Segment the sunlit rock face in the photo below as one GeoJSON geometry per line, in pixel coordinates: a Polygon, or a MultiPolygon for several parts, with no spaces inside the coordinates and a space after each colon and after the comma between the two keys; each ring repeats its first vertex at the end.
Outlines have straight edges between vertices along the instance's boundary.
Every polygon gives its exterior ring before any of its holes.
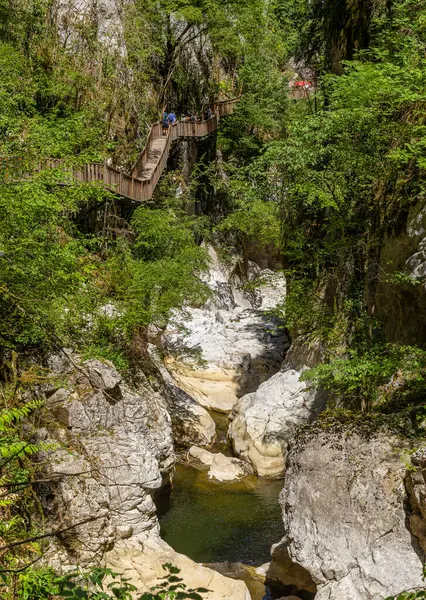
{"type": "Polygon", "coordinates": [[[170,418],[164,400],[160,394],[152,389],[146,380],[135,387],[126,384],[111,362],[95,360],[82,362],[75,356],[53,357],[49,366],[65,384],[47,392],[46,402],[50,417],[49,425],[39,433],[46,441],[59,442],[46,452],[46,473],[52,480],[52,485],[43,486],[40,493],[47,522],[55,529],[60,522],[62,528],[77,523],[82,523],[52,546],[52,563],[62,567],[75,562],[91,564],[122,539],[137,540],[148,531],[158,531],[156,511],[152,496],[167,480],[175,462],[170,418]]]}
{"type": "Polygon", "coordinates": [[[46,427],[38,432],[40,439],[48,443],[40,458],[46,460],[46,482],[39,491],[48,529],[68,528],[67,532],[53,540],[44,557],[58,571],[76,564],[83,565],[103,564],[128,577],[141,593],[148,591],[164,576],[163,563],[171,563],[178,567],[187,586],[209,588],[206,600],[251,600],[245,584],[225,577],[177,553],[161,539],[153,496],[167,481],[175,463],[171,423],[165,398],[139,373],[139,385],[133,387],[125,382],[111,362],[97,360],[81,361],[71,353],[51,357],[48,367],[57,375],[57,382],[40,391],[45,393],[48,415],[46,427]]]}
{"type": "Polygon", "coordinates": [[[304,434],[291,450],[288,457],[284,488],[280,498],[287,537],[285,545],[288,560],[300,566],[310,574],[318,589],[315,600],[379,600],[422,585],[422,569],[424,553],[418,531],[408,517],[417,511],[421,515],[421,509],[414,505],[412,495],[407,492],[406,480],[409,451],[408,445],[389,433],[373,433],[366,438],[353,431],[323,431],[317,428],[315,432],[304,434]]]}
{"type": "Polygon", "coordinates": [[[208,477],[219,482],[226,482],[237,481],[244,477],[253,473],[247,463],[234,457],[230,457],[220,453],[212,453],[202,448],[195,446],[191,446],[188,451],[187,455],[187,459],[189,463],[197,468],[208,469],[208,477]]]}
{"type": "Polygon", "coordinates": [[[222,575],[213,570],[195,562],[186,556],[175,551],[165,542],[157,536],[150,535],[138,546],[123,545],[123,549],[119,547],[108,555],[108,564],[115,571],[122,572],[137,588],[141,592],[147,591],[160,582],[160,578],[166,575],[162,565],[169,563],[180,569],[179,576],[185,583],[188,589],[202,587],[209,591],[201,593],[204,600],[251,600],[249,592],[245,583],[222,575]]]}
{"type": "Polygon", "coordinates": [[[124,18],[125,2],[121,0],[57,0],[55,7],[57,28],[65,46],[77,48],[82,41],[82,28],[95,27],[98,41],[110,51],[115,52],[122,56],[126,55],[126,48],[124,36],[124,18]]]}
{"type": "Polygon", "coordinates": [[[255,291],[243,283],[236,266],[222,263],[213,249],[209,248],[211,267],[207,282],[212,291],[212,298],[201,308],[188,307],[186,315],[176,315],[176,321],[181,320],[185,330],[180,330],[171,324],[163,337],[164,346],[169,353],[167,364],[179,386],[190,394],[203,406],[222,412],[230,412],[235,404],[242,395],[256,390],[259,385],[278,371],[289,344],[282,322],[277,318],[266,315],[265,311],[274,307],[283,299],[285,292],[285,281],[282,275],[265,270],[261,271],[253,262],[249,266],[251,279],[262,278],[264,285],[255,291]]]}
{"type": "Polygon", "coordinates": [[[228,432],[228,436],[236,455],[252,464],[258,476],[275,477],[284,475],[288,443],[295,430],[298,426],[314,419],[324,406],[323,396],[316,390],[309,389],[306,383],[299,380],[301,372],[291,368],[285,363],[282,370],[260,385],[256,392],[244,395],[234,407],[228,432]]]}

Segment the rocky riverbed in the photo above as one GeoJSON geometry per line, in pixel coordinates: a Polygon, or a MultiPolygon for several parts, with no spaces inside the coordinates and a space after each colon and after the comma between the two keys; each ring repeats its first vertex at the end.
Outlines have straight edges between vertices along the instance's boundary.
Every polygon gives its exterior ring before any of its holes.
{"type": "Polygon", "coordinates": [[[422,584],[422,567],[426,546],[425,461],[422,449],[413,452],[415,445],[391,435],[315,427],[301,438],[297,427],[314,420],[324,407],[324,396],[298,379],[312,358],[299,342],[289,350],[289,341],[282,321],[264,312],[274,307],[286,287],[283,278],[250,264],[251,278],[264,278],[265,285],[255,292],[244,284],[235,266],[223,265],[211,249],[212,267],[209,281],[213,294],[205,307],[187,309],[186,329],[166,330],[161,346],[149,345],[149,377],[141,371],[132,383],[126,382],[109,361],[84,361],[69,351],[50,357],[48,367],[58,379],[40,390],[47,400],[49,418],[39,433],[41,440],[57,444],[49,453],[48,474],[56,483],[40,492],[48,524],[80,522],[75,535],[64,535],[49,547],[48,560],[53,566],[107,564],[131,579],[142,592],[150,589],[163,574],[162,563],[177,564],[188,586],[209,588],[206,600],[241,600],[288,597],[306,600],[378,600],[422,584]]]}

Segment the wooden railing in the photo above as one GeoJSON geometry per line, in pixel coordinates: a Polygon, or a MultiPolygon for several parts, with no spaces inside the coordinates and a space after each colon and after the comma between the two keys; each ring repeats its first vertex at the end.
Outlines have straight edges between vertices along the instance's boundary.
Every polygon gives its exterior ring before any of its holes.
{"type": "MultiPolygon", "coordinates": [[[[81,169],[70,173],[75,180],[87,182],[99,182],[112,192],[124,198],[139,202],[150,200],[166,165],[172,143],[178,138],[205,137],[216,130],[220,118],[232,113],[235,105],[239,98],[228,100],[216,103],[213,116],[207,120],[194,123],[179,121],[169,128],[167,135],[163,137],[161,123],[156,123],[151,127],[146,144],[131,171],[130,176],[106,164],[96,163],[87,164],[81,169]],[[161,140],[159,149],[153,150],[155,140],[161,140]],[[148,172],[143,175],[149,162],[151,166],[148,172]]],[[[50,159],[43,164],[51,168],[63,168],[63,162],[59,159],[50,159]]]]}

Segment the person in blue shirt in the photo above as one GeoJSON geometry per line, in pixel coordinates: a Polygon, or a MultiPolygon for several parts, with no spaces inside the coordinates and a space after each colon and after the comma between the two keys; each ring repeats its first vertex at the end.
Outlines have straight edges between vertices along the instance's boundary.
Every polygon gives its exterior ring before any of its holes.
{"type": "Polygon", "coordinates": [[[167,135],[168,130],[169,126],[169,115],[165,112],[164,111],[162,118],[162,131],[163,135],[167,135]]]}
{"type": "Polygon", "coordinates": [[[171,126],[172,125],[177,121],[177,119],[176,115],[172,112],[171,111],[168,115],[168,119],[171,126]]]}

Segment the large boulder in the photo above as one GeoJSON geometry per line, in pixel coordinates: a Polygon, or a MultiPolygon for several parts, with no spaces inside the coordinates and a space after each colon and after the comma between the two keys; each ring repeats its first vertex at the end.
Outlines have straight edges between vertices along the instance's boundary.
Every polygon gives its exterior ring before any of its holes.
{"type": "Polygon", "coordinates": [[[188,307],[184,314],[174,316],[176,321],[182,320],[184,328],[174,327],[170,324],[162,339],[165,347],[172,357],[167,363],[178,385],[205,407],[221,412],[230,412],[240,396],[253,391],[279,369],[285,353],[290,344],[282,323],[279,319],[265,315],[265,311],[275,306],[285,295],[285,280],[281,274],[261,270],[251,262],[249,276],[253,279],[261,279],[264,284],[256,291],[246,291],[236,265],[225,265],[219,259],[213,249],[209,248],[212,263],[207,282],[212,291],[212,296],[202,308],[188,307]]]}
{"type": "MultiPolygon", "coordinates": [[[[289,454],[284,488],[280,498],[287,537],[286,542],[287,559],[309,572],[318,589],[315,600],[379,600],[423,584],[422,575],[424,553],[408,518],[414,512],[421,512],[407,493],[404,483],[409,446],[388,432],[372,432],[368,435],[350,431],[341,425],[335,429],[328,427],[324,431],[318,426],[312,432],[301,435],[289,454]]],[[[423,478],[419,496],[425,483],[423,478]]]]}
{"type": "Polygon", "coordinates": [[[187,458],[190,463],[198,467],[209,469],[208,478],[221,482],[226,482],[235,481],[253,473],[252,469],[245,462],[234,457],[230,457],[220,453],[212,453],[193,445],[188,451],[187,458]]]}
{"type": "Polygon", "coordinates": [[[306,383],[299,380],[300,372],[285,365],[282,370],[260,385],[256,392],[243,396],[234,407],[228,433],[235,454],[252,464],[259,476],[273,477],[284,474],[288,443],[296,427],[313,419],[324,406],[322,395],[315,390],[309,389],[306,383]]]}
{"type": "Polygon", "coordinates": [[[209,478],[221,482],[226,482],[238,480],[252,473],[249,467],[242,461],[233,457],[228,457],[220,453],[215,453],[214,457],[208,474],[209,478]]]}
{"type": "Polygon", "coordinates": [[[92,360],[83,363],[75,357],[56,357],[50,361],[50,368],[59,369],[60,378],[68,380],[65,386],[47,394],[47,413],[45,430],[40,430],[40,437],[49,442],[58,442],[52,448],[45,450],[46,478],[51,482],[40,486],[39,493],[45,511],[47,528],[68,530],[50,548],[51,563],[59,567],[73,563],[91,564],[122,539],[137,540],[148,531],[158,529],[153,493],[166,483],[175,462],[170,419],[163,398],[151,388],[147,381],[134,388],[126,384],[112,364],[106,361],[92,360]]]}

